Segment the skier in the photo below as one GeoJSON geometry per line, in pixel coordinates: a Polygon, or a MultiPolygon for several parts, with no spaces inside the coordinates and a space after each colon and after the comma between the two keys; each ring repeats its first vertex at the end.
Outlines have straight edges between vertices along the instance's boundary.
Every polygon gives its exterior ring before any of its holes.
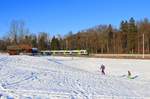
{"type": "Polygon", "coordinates": [[[103,70],[105,70],[105,66],[102,64],[100,68],[102,75],[105,75],[105,71],[103,70]]]}
{"type": "Polygon", "coordinates": [[[128,69],[128,78],[131,78],[131,73],[128,69]]]}

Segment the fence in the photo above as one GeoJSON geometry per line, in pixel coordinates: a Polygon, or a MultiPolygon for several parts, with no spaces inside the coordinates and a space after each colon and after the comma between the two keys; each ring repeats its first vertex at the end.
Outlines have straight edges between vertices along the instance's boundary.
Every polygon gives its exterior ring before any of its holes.
{"type": "MultiPolygon", "coordinates": [[[[91,54],[90,56],[96,57],[107,58],[128,58],[139,59],[143,59],[143,54],[91,54]]],[[[150,54],[144,54],[144,59],[150,59],[150,54]]]]}

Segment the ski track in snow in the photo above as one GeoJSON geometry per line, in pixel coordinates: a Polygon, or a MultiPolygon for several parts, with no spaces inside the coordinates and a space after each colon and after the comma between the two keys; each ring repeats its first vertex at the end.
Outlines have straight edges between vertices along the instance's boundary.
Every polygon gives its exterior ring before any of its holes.
{"type": "MultiPolygon", "coordinates": [[[[79,58],[63,57],[44,57],[22,56],[7,56],[4,55],[0,56],[0,82],[1,86],[0,91],[5,96],[13,94],[18,95],[22,98],[21,99],[29,97],[33,98],[38,99],[37,97],[45,97],[41,99],[45,99],[48,97],[47,99],[95,99],[106,98],[113,99],[115,97],[121,97],[116,99],[127,99],[130,97],[136,97],[140,99],[145,99],[140,97],[148,97],[150,96],[150,92],[146,91],[150,89],[150,80],[145,78],[144,80],[140,78],[140,76],[134,79],[130,80],[125,77],[121,77],[121,75],[120,74],[116,75],[111,74],[112,70],[109,75],[107,73],[106,76],[100,74],[94,71],[97,70],[98,72],[98,66],[96,67],[99,63],[108,63],[117,65],[116,64],[112,62],[117,60],[109,59],[108,60],[102,59],[79,58]],[[94,67],[89,67],[91,66],[96,66],[94,67]]],[[[116,68],[117,69],[113,72],[118,71],[120,70],[116,68]]],[[[111,69],[114,70],[115,66],[111,69]]],[[[110,67],[107,68],[110,70],[110,67]]]]}

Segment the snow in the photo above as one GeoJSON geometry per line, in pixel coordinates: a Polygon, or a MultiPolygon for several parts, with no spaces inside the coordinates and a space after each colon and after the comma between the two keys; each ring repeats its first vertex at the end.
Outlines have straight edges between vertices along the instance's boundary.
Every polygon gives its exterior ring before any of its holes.
{"type": "Polygon", "coordinates": [[[121,59],[113,59],[97,58],[73,57],[39,56],[28,56],[22,55],[18,56],[0,55],[0,95],[2,95],[2,99],[60,99],[150,99],[150,71],[149,73],[150,67],[149,68],[150,60],[121,59]],[[99,68],[102,63],[106,66],[106,75],[101,75],[99,68]],[[125,76],[128,70],[130,70],[133,77],[136,76],[136,79],[129,79],[125,76]]]}

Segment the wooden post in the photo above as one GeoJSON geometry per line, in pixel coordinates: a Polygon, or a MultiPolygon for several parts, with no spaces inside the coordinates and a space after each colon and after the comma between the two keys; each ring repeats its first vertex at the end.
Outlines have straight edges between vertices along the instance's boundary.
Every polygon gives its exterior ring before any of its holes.
{"type": "Polygon", "coordinates": [[[143,34],[143,54],[142,58],[144,58],[145,50],[145,49],[144,46],[145,48],[144,43],[144,32],[143,34]]]}

